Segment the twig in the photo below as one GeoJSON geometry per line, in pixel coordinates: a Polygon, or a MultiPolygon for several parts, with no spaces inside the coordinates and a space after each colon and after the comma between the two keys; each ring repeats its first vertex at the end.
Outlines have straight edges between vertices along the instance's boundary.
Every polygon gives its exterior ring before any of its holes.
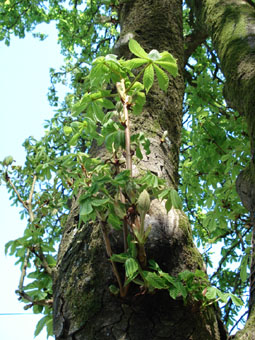
{"type": "Polygon", "coordinates": [[[105,245],[107,254],[109,256],[110,260],[113,270],[113,272],[117,280],[119,286],[120,292],[120,296],[123,297],[126,295],[126,289],[124,288],[123,287],[119,274],[118,270],[114,261],[112,259],[111,261],[112,252],[109,238],[105,223],[102,221],[100,221],[100,224],[102,231],[105,245]]]}
{"type": "Polygon", "coordinates": [[[20,279],[18,289],[19,287],[19,291],[23,291],[24,281],[26,274],[26,270],[28,265],[28,261],[30,253],[30,249],[27,249],[24,262],[23,265],[20,279]]]}
{"type": "Polygon", "coordinates": [[[229,333],[230,335],[232,332],[238,324],[244,317],[248,312],[249,311],[245,311],[236,322],[230,330],[229,333]]]}
{"type": "Polygon", "coordinates": [[[32,199],[34,191],[34,189],[37,177],[38,176],[34,175],[32,184],[27,203],[28,207],[28,211],[30,218],[31,222],[35,221],[34,220],[34,214],[32,208],[32,199]]]}
{"type": "Polygon", "coordinates": [[[18,200],[19,200],[26,210],[28,210],[28,207],[26,203],[21,197],[15,186],[11,180],[9,176],[8,175],[7,180],[8,182],[11,186],[15,192],[17,196],[18,200]]]}
{"type": "Polygon", "coordinates": [[[25,311],[26,310],[30,308],[34,306],[32,305],[48,306],[52,306],[53,302],[53,299],[49,299],[35,300],[23,291],[17,290],[16,292],[20,297],[25,299],[26,300],[27,300],[32,303],[24,307],[25,311]]]}
{"type": "Polygon", "coordinates": [[[43,253],[39,247],[38,249],[38,253],[34,247],[30,247],[32,248],[29,248],[32,253],[41,260],[42,264],[42,266],[49,275],[52,276],[53,270],[48,264],[48,263],[43,253]]]}

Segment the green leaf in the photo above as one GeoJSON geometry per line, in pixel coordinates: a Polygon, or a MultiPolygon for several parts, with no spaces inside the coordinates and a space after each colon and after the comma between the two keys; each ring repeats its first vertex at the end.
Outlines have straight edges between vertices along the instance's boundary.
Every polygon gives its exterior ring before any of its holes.
{"type": "Polygon", "coordinates": [[[106,199],[94,199],[90,201],[91,205],[94,206],[98,207],[101,206],[105,206],[105,204],[109,202],[110,199],[108,198],[104,198],[106,199]]]}
{"type": "Polygon", "coordinates": [[[49,316],[47,315],[45,316],[39,320],[36,326],[36,328],[34,334],[35,337],[39,335],[43,328],[46,324],[49,319],[49,316]]]}
{"type": "Polygon", "coordinates": [[[181,210],[182,208],[182,202],[176,190],[172,189],[170,192],[171,201],[174,208],[177,209],[181,210]]]}
{"type": "Polygon", "coordinates": [[[162,271],[161,270],[159,266],[154,260],[151,259],[147,262],[149,263],[149,267],[154,270],[160,272],[158,271],[162,271]]]}
{"type": "Polygon", "coordinates": [[[125,263],[127,259],[129,259],[130,258],[128,254],[126,253],[123,253],[119,254],[113,254],[110,259],[115,262],[125,263]]]}
{"type": "Polygon", "coordinates": [[[125,205],[123,204],[119,201],[116,202],[115,200],[114,205],[114,210],[116,214],[120,219],[124,219],[125,215],[126,217],[126,212],[125,205]]]}
{"type": "Polygon", "coordinates": [[[168,197],[169,195],[170,190],[169,189],[165,189],[161,191],[158,196],[159,199],[164,199],[168,197]]]}
{"type": "Polygon", "coordinates": [[[80,204],[80,216],[85,216],[90,214],[93,210],[91,202],[87,200],[83,201],[81,201],[80,204]]]}
{"type": "Polygon", "coordinates": [[[243,304],[242,300],[233,294],[231,293],[229,293],[230,298],[231,298],[233,303],[237,306],[242,306],[243,304]]]}
{"type": "Polygon", "coordinates": [[[165,205],[165,207],[168,213],[171,209],[172,207],[172,201],[170,197],[169,197],[166,202],[165,205]]]}
{"type": "Polygon", "coordinates": [[[169,79],[166,73],[160,68],[155,64],[154,63],[154,68],[156,72],[156,74],[160,88],[164,91],[166,91],[168,87],[169,83],[169,79]]]}
{"type": "Polygon", "coordinates": [[[123,63],[124,66],[131,70],[135,68],[137,68],[146,63],[148,63],[148,59],[134,58],[130,60],[128,60],[124,62],[123,63]]]}
{"type": "Polygon", "coordinates": [[[228,303],[227,302],[229,298],[229,294],[227,293],[225,293],[221,292],[218,288],[217,290],[217,294],[222,302],[224,303],[228,303]]]}
{"type": "Polygon", "coordinates": [[[38,314],[42,313],[43,309],[43,306],[38,305],[34,305],[33,308],[33,312],[34,314],[38,314]]]}
{"type": "Polygon", "coordinates": [[[144,105],[146,101],[145,93],[143,92],[138,92],[134,95],[133,100],[134,98],[134,105],[130,106],[132,107],[132,112],[136,115],[137,115],[141,114],[144,105]]]}
{"type": "Polygon", "coordinates": [[[14,241],[10,240],[12,241],[7,242],[5,245],[5,255],[7,255],[9,248],[13,245],[14,241]]]}
{"type": "Polygon", "coordinates": [[[133,258],[136,258],[137,254],[137,249],[136,245],[134,241],[132,241],[131,236],[129,233],[127,238],[128,246],[128,251],[133,258]]]}
{"type": "Polygon", "coordinates": [[[125,266],[126,276],[129,278],[133,278],[137,275],[139,266],[138,265],[137,261],[133,258],[132,257],[128,258],[125,262],[125,266]]]}
{"type": "Polygon", "coordinates": [[[164,61],[158,61],[154,62],[158,65],[159,65],[166,70],[172,75],[175,77],[177,76],[178,72],[178,68],[176,63],[172,63],[164,61]]]}
{"type": "Polygon", "coordinates": [[[130,39],[129,42],[129,48],[132,53],[137,56],[141,58],[145,58],[146,59],[148,58],[148,54],[145,51],[136,40],[132,39],[130,39]]]}
{"type": "Polygon", "coordinates": [[[73,130],[71,126],[64,126],[63,130],[65,135],[68,136],[73,132],[73,130]]]}
{"type": "Polygon", "coordinates": [[[136,147],[136,155],[141,161],[143,159],[143,155],[142,155],[140,147],[136,147]]]}
{"type": "Polygon", "coordinates": [[[111,100],[104,98],[102,100],[102,106],[108,109],[114,109],[115,107],[115,106],[112,102],[111,100]]]}
{"type": "Polygon", "coordinates": [[[166,51],[165,51],[161,53],[160,52],[161,58],[160,60],[162,61],[166,61],[171,63],[175,63],[176,65],[176,60],[173,56],[173,55],[166,51]]]}
{"type": "Polygon", "coordinates": [[[4,158],[3,163],[4,166],[8,166],[12,164],[13,162],[14,161],[12,156],[8,156],[4,158]]]}
{"type": "Polygon", "coordinates": [[[174,286],[173,286],[168,289],[170,297],[175,300],[178,296],[180,293],[178,289],[174,286]]]}
{"type": "Polygon", "coordinates": [[[150,286],[153,288],[160,289],[164,289],[168,288],[164,279],[163,278],[159,276],[155,273],[147,271],[143,271],[143,274],[145,278],[149,285],[150,286]]]}
{"type": "Polygon", "coordinates": [[[49,336],[53,336],[53,319],[51,315],[48,321],[47,319],[46,325],[47,331],[47,339],[49,336]]]}
{"type": "Polygon", "coordinates": [[[70,147],[71,146],[75,146],[76,145],[78,140],[80,136],[80,133],[79,132],[77,133],[73,136],[69,142],[70,147]]]}
{"type": "Polygon", "coordinates": [[[115,229],[117,230],[121,230],[123,226],[123,225],[122,221],[114,214],[110,213],[107,220],[110,225],[115,229]]]}
{"type": "Polygon", "coordinates": [[[144,72],[143,78],[143,82],[146,92],[147,94],[148,92],[152,86],[154,81],[154,69],[152,64],[151,64],[147,66],[144,72]]]}
{"type": "Polygon", "coordinates": [[[217,296],[217,288],[213,287],[208,287],[207,289],[206,296],[205,294],[206,298],[207,298],[211,300],[215,300],[217,296]]]}

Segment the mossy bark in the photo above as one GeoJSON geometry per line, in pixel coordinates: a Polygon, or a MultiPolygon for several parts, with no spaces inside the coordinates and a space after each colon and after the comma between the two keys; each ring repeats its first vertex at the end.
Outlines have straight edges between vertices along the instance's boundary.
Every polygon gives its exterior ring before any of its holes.
{"type": "Polygon", "coordinates": [[[244,328],[244,329],[236,333],[236,335],[232,338],[235,340],[254,340],[255,338],[255,308],[254,308],[250,315],[249,319],[248,319],[244,328]]]}
{"type": "MultiPolygon", "coordinates": [[[[74,203],[64,230],[57,263],[57,269],[54,279],[54,330],[57,340],[103,340],[107,339],[130,340],[144,339],[149,340],[169,339],[176,340],[190,339],[197,340],[205,339],[220,340],[226,339],[226,334],[218,321],[217,314],[212,306],[202,310],[200,303],[184,304],[181,298],[175,300],[171,299],[167,291],[159,291],[152,294],[143,294],[136,285],[131,285],[126,297],[122,298],[111,295],[108,287],[112,284],[116,284],[109,261],[106,255],[99,224],[86,224],[77,229],[79,207],[74,203]]],[[[183,71],[182,0],[131,0],[123,2],[120,9],[121,27],[121,35],[116,48],[117,53],[129,57],[127,47],[128,37],[132,36],[148,51],[154,49],[170,51],[178,60],[179,74],[175,79],[171,79],[169,91],[165,94],[155,85],[147,99],[147,103],[142,115],[132,120],[132,131],[142,131],[151,139],[151,154],[140,162],[135,163],[134,176],[148,169],[168,180],[170,186],[178,187],[178,164],[182,115],[182,103],[184,90],[183,71]],[[165,143],[159,142],[164,130],[168,130],[169,141],[165,143]]],[[[202,269],[203,261],[193,243],[188,220],[182,212],[172,209],[168,214],[161,202],[154,200],[144,222],[153,226],[146,247],[147,257],[156,260],[162,269],[174,276],[184,270],[202,269]]],[[[114,241],[120,237],[113,233],[112,238],[114,252],[121,252],[120,243],[114,241]]]]}
{"type": "Polygon", "coordinates": [[[211,36],[221,63],[221,69],[226,77],[226,81],[224,90],[224,94],[230,106],[246,116],[251,142],[252,151],[254,154],[255,110],[255,98],[253,90],[255,83],[255,8],[246,1],[238,0],[205,0],[201,1],[195,1],[197,12],[205,26],[205,28],[211,36]]]}

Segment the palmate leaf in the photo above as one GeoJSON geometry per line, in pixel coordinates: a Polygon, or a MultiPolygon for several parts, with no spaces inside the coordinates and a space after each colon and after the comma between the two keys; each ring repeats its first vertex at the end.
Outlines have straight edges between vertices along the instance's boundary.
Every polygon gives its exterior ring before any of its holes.
{"type": "Polygon", "coordinates": [[[167,70],[170,74],[174,76],[174,77],[177,76],[178,72],[178,68],[176,59],[170,53],[166,51],[165,51],[161,53],[160,52],[161,58],[160,60],[156,60],[155,63],[156,63],[167,70]]]}
{"type": "Polygon", "coordinates": [[[145,58],[146,59],[148,58],[148,54],[145,51],[136,40],[132,39],[130,39],[129,42],[129,48],[132,53],[137,56],[141,58],[145,58]]]}

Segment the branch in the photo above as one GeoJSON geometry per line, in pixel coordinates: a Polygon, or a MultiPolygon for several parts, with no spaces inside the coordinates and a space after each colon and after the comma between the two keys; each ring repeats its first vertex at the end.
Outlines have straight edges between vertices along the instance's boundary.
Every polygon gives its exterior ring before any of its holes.
{"type": "Polygon", "coordinates": [[[42,264],[42,266],[49,275],[52,276],[53,270],[49,265],[43,253],[39,247],[38,252],[38,254],[36,251],[34,247],[30,247],[32,248],[29,248],[32,253],[41,260],[42,264]]]}
{"type": "Polygon", "coordinates": [[[20,279],[18,289],[19,287],[19,291],[23,291],[24,281],[26,274],[26,270],[28,265],[28,261],[30,253],[30,249],[27,249],[24,262],[23,265],[20,279]]]}
{"type": "Polygon", "coordinates": [[[120,292],[120,296],[124,298],[127,292],[127,287],[123,288],[123,287],[119,274],[118,270],[114,261],[112,259],[111,261],[112,252],[110,242],[107,231],[105,223],[102,221],[100,221],[100,224],[103,235],[105,245],[107,254],[109,256],[111,264],[112,264],[113,272],[117,280],[119,286],[120,292]]]}
{"type": "Polygon", "coordinates": [[[26,310],[34,306],[35,305],[45,306],[49,306],[51,307],[53,303],[53,299],[52,298],[50,299],[35,300],[23,291],[17,290],[16,292],[20,297],[25,299],[26,300],[27,300],[32,303],[30,304],[25,306],[24,309],[26,310]]]}
{"type": "Polygon", "coordinates": [[[236,322],[230,330],[229,333],[230,335],[232,332],[238,324],[245,316],[248,312],[248,310],[244,312],[236,322]]]}
{"type": "Polygon", "coordinates": [[[31,188],[29,195],[28,201],[27,202],[28,210],[31,222],[35,221],[34,220],[34,214],[32,208],[32,199],[34,191],[34,189],[37,177],[35,174],[33,177],[33,180],[31,188]]]}
{"type": "Polygon", "coordinates": [[[6,174],[6,179],[7,181],[11,186],[16,194],[18,199],[27,211],[28,211],[28,207],[26,203],[21,197],[15,186],[11,180],[7,173],[6,174]]]}
{"type": "Polygon", "coordinates": [[[208,38],[208,34],[205,30],[201,29],[193,31],[190,35],[189,35],[185,37],[184,42],[185,49],[184,56],[184,65],[186,65],[190,56],[191,56],[198,46],[199,46],[206,41],[205,40],[208,38]]]}

